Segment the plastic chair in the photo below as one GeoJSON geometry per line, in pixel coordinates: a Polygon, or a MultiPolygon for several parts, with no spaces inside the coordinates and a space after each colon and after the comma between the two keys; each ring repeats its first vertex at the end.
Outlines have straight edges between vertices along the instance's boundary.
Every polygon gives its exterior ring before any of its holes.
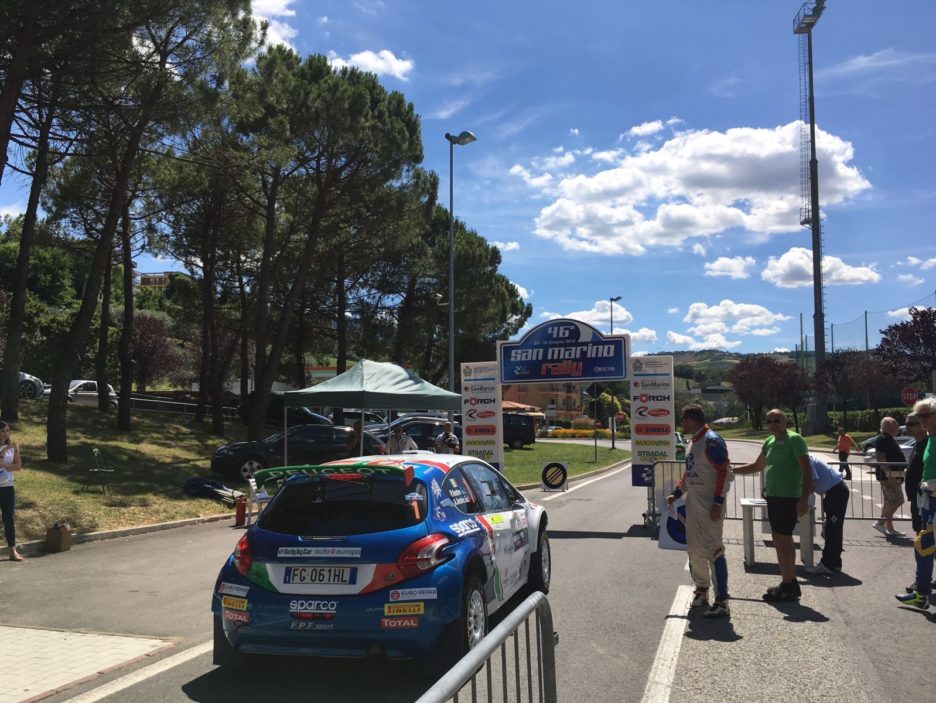
{"type": "Polygon", "coordinates": [[[258,519],[264,507],[269,503],[272,498],[265,489],[258,489],[255,479],[251,476],[247,480],[249,491],[246,521],[247,526],[251,526],[251,518],[254,506],[256,507],[258,519]]]}
{"type": "Polygon", "coordinates": [[[116,471],[106,467],[99,449],[95,447],[92,450],[92,463],[88,468],[84,481],[80,487],[79,491],[94,486],[100,485],[104,495],[107,495],[107,487],[116,471]]]}

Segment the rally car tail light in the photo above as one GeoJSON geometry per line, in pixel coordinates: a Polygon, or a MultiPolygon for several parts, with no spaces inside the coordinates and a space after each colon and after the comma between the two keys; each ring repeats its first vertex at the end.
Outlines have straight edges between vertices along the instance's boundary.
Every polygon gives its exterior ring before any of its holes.
{"type": "Polygon", "coordinates": [[[246,576],[252,565],[252,555],[248,535],[244,534],[238,542],[234,551],[234,563],[235,567],[240,574],[246,576]]]}
{"type": "Polygon", "coordinates": [[[443,550],[452,543],[449,536],[442,534],[433,534],[413,542],[405,549],[398,560],[397,565],[404,578],[411,578],[429,571],[451,559],[451,555],[443,554],[443,550]]]}

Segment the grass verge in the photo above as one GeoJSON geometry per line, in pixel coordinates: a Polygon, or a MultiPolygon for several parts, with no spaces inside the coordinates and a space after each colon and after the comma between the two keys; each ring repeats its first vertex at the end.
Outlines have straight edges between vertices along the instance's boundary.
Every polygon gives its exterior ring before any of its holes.
{"type": "MultiPolygon", "coordinates": [[[[102,414],[94,407],[70,406],[67,431],[69,459],[65,464],[46,460],[47,404],[41,399],[21,403],[20,420],[14,424],[13,440],[20,446],[24,469],[16,477],[17,508],[16,513],[17,536],[19,543],[44,538],[47,528],[59,521],[67,522],[76,533],[140,526],[217,514],[231,509],[217,501],[187,497],[181,489],[185,480],[196,475],[218,478],[209,472],[210,456],[219,444],[246,439],[246,427],[230,423],[223,439],[209,434],[210,423],[195,424],[191,417],[168,413],[141,413],[133,418],[133,427],[128,433],[117,430],[115,413],[102,414]],[[98,447],[108,468],[115,469],[105,496],[98,485],[80,491],[92,462],[92,449],[98,447]]],[[[597,463],[593,447],[572,444],[542,443],[519,450],[505,449],[505,474],[517,484],[539,482],[542,464],[557,461],[567,463],[571,476],[601,468],[628,457],[629,452],[599,448],[597,463]]]]}

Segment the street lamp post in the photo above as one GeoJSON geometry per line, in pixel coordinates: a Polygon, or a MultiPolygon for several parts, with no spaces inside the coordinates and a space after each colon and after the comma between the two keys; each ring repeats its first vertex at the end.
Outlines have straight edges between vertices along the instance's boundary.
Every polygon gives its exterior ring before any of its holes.
{"type": "MultiPolygon", "coordinates": [[[[455,275],[454,260],[455,256],[454,221],[454,145],[466,145],[476,141],[476,136],[471,131],[463,131],[457,135],[446,133],[445,137],[450,145],[450,221],[449,244],[449,279],[448,283],[449,305],[449,338],[448,361],[449,390],[455,393],[455,288],[454,283],[455,275]]],[[[449,410],[449,419],[453,419],[453,412],[449,410]]]]}
{"type": "MultiPolygon", "coordinates": [[[[609,393],[611,400],[610,427],[611,425],[611,448],[615,450],[616,421],[614,401],[614,397],[613,393],[609,393]]],[[[613,307],[615,302],[622,300],[621,296],[609,297],[610,329],[610,334],[614,335],[613,318],[613,307]]]]}

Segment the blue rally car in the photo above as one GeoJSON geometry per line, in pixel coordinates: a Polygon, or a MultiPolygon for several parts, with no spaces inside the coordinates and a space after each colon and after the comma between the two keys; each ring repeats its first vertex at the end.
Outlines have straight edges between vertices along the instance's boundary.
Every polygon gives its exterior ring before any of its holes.
{"type": "Polygon", "coordinates": [[[281,481],[281,487],[254,525],[241,538],[219,574],[212,598],[215,664],[238,665],[250,654],[404,658],[421,659],[430,671],[444,671],[485,636],[489,617],[524,587],[548,593],[551,563],[545,509],[525,499],[501,474],[480,459],[457,455],[411,453],[348,459],[322,465],[264,469],[255,475],[260,485],[281,481]]]}

